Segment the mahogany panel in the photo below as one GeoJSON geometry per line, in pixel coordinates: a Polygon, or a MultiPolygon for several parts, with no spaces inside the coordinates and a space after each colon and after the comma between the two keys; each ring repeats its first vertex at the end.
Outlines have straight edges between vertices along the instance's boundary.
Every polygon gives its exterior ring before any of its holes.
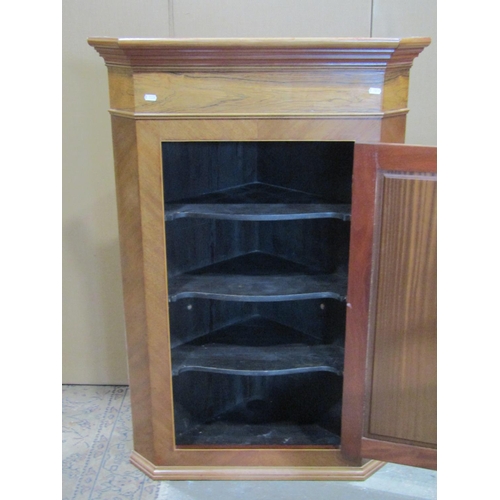
{"type": "Polygon", "coordinates": [[[389,462],[429,469],[437,469],[437,457],[436,450],[414,445],[399,443],[389,443],[379,440],[367,438],[362,438],[362,452],[368,456],[377,456],[379,460],[383,460],[389,462]]]}
{"type": "Polygon", "coordinates": [[[427,467],[436,461],[436,169],[437,149],[428,147],[380,144],[355,144],[349,275],[344,389],[342,424],[342,452],[350,458],[373,458],[427,467]]]}
{"type": "Polygon", "coordinates": [[[376,164],[373,160],[374,149],[372,145],[355,144],[354,153],[354,171],[353,176],[350,245],[349,260],[345,347],[341,445],[342,453],[349,458],[361,460],[361,443],[363,432],[363,419],[365,403],[365,383],[368,337],[368,328],[372,265],[373,237],[374,237],[376,164]]]}
{"type": "Polygon", "coordinates": [[[385,437],[436,445],[437,336],[436,331],[437,314],[436,275],[437,270],[436,227],[436,176],[426,174],[405,174],[383,173],[383,178],[379,180],[383,185],[378,256],[376,303],[373,313],[373,365],[370,409],[367,425],[368,435],[385,437]]]}

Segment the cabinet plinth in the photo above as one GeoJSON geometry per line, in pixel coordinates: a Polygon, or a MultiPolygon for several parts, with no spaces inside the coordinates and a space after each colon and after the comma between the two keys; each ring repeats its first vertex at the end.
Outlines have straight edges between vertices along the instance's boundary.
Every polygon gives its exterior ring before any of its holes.
{"type": "Polygon", "coordinates": [[[365,479],[383,464],[378,461],[344,457],[341,442],[346,314],[352,282],[347,272],[352,258],[351,220],[356,202],[352,195],[355,142],[404,142],[409,72],[414,58],[431,42],[426,38],[386,39],[242,39],[209,40],[92,38],[88,41],[104,59],[108,68],[134,438],[133,464],[155,479],[365,479]]]}

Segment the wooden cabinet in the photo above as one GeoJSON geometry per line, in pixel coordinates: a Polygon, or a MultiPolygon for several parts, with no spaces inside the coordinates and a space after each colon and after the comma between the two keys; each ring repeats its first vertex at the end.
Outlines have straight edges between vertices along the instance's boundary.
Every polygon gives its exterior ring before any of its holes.
{"type": "Polygon", "coordinates": [[[349,39],[143,40],[89,39],[108,66],[134,436],[133,463],[154,479],[364,479],[384,464],[377,459],[432,467],[435,460],[435,149],[391,144],[404,142],[409,71],[413,60],[430,41],[425,38],[393,39],[349,39]]]}

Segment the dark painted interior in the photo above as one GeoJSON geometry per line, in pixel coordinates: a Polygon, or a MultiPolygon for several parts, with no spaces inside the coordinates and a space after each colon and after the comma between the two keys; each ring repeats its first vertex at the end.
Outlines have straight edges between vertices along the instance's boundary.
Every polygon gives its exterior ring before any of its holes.
{"type": "Polygon", "coordinates": [[[170,323],[176,440],[178,445],[338,445],[339,441],[349,242],[353,143],[324,142],[162,142],[170,323]]]}

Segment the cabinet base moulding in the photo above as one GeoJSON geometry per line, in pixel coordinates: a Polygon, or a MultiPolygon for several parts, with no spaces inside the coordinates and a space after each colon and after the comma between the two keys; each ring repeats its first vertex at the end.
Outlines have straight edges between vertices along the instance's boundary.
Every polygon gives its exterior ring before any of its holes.
{"type": "Polygon", "coordinates": [[[250,480],[266,481],[271,480],[327,481],[331,480],[362,481],[369,477],[386,464],[375,460],[366,460],[361,466],[351,467],[340,466],[324,467],[274,467],[248,466],[242,467],[220,466],[156,466],[138,453],[134,451],[130,458],[130,462],[153,480],[250,480]]]}

